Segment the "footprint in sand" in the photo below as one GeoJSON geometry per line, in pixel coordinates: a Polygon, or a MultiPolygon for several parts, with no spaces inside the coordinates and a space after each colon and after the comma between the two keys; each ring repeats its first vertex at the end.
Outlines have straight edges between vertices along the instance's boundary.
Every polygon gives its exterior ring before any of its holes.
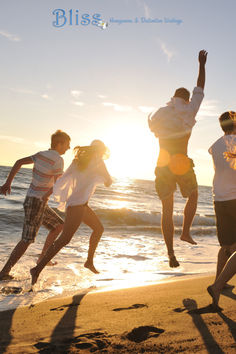
{"type": "Polygon", "coordinates": [[[78,336],[74,339],[74,345],[77,348],[81,349],[85,349],[90,348],[91,350],[89,351],[101,350],[107,347],[111,344],[110,341],[107,340],[107,336],[105,333],[99,332],[95,332],[93,333],[89,333],[78,336]],[[76,340],[77,342],[76,344],[75,342],[76,340]]]}
{"type": "Polygon", "coordinates": [[[166,330],[152,326],[141,326],[136,328],[135,328],[130,332],[126,334],[125,333],[125,337],[131,341],[138,343],[142,342],[152,337],[157,337],[166,330]]]}
{"type": "Polygon", "coordinates": [[[48,349],[49,350],[53,353],[53,350],[55,353],[56,347],[56,345],[54,345],[48,342],[39,342],[35,344],[34,343],[34,347],[36,347],[39,351],[39,353],[47,352],[49,353],[48,349]]]}
{"type": "Polygon", "coordinates": [[[106,348],[111,344],[106,333],[98,332],[88,333],[77,336],[72,338],[68,338],[56,344],[51,343],[47,342],[39,342],[34,345],[38,350],[39,348],[39,353],[65,353],[69,350],[72,352],[77,353],[78,349],[85,350],[87,349],[91,352],[100,351],[106,348]]]}
{"type": "Polygon", "coordinates": [[[70,304],[66,305],[63,305],[59,307],[50,309],[50,311],[62,311],[66,309],[67,307],[71,308],[70,307],[78,306],[78,304],[70,304]]]}
{"type": "Polygon", "coordinates": [[[119,311],[128,310],[141,308],[146,307],[148,307],[148,305],[144,304],[133,304],[132,306],[125,308],[116,308],[111,311],[119,311]]]}
{"type": "Polygon", "coordinates": [[[1,287],[0,293],[5,295],[14,294],[18,294],[22,292],[23,291],[22,287],[7,286],[2,288],[1,287]]]}

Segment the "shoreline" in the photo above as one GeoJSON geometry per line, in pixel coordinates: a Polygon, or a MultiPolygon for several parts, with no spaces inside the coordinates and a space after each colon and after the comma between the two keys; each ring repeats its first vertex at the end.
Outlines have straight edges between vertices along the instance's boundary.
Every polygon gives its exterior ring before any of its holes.
{"type": "Polygon", "coordinates": [[[154,285],[164,284],[174,282],[182,281],[190,279],[197,278],[214,277],[215,273],[213,272],[206,273],[188,274],[182,275],[184,274],[179,275],[175,275],[167,277],[168,278],[161,279],[158,281],[151,282],[147,283],[143,283],[140,285],[136,285],[120,287],[113,287],[111,286],[103,287],[100,289],[95,290],[97,289],[92,290],[92,292],[97,293],[103,293],[103,292],[130,289],[142,287],[148,287],[154,285]]]}
{"type": "MultiPolygon", "coordinates": [[[[236,298],[234,292],[228,290],[221,296],[220,305],[224,310],[218,314],[209,310],[210,298],[206,290],[207,286],[213,282],[214,276],[201,276],[166,279],[157,284],[107,291],[88,291],[83,294],[51,299],[29,306],[1,312],[0,321],[1,334],[0,347],[6,353],[36,353],[41,351],[62,353],[67,352],[100,352],[103,348],[106,352],[115,353],[164,352],[168,353],[185,352],[211,352],[218,353],[236,351],[236,324],[236,310],[233,310],[233,302],[236,298]]],[[[236,285],[235,276],[230,283],[236,285]]]]}
{"type": "MultiPolygon", "coordinates": [[[[209,276],[214,276],[214,272],[207,272],[209,273],[185,274],[175,275],[164,278],[157,281],[141,282],[132,283],[132,285],[124,285],[126,282],[124,284],[104,285],[94,288],[93,287],[89,288],[78,289],[78,291],[64,291],[63,293],[54,295],[44,299],[36,299],[36,302],[34,302],[34,298],[32,296],[32,301],[28,300],[25,304],[24,302],[20,303],[16,302],[14,307],[11,307],[7,309],[0,309],[0,314],[5,311],[18,309],[21,308],[27,308],[27,307],[42,303],[46,301],[61,299],[65,299],[69,297],[71,298],[76,295],[82,295],[85,293],[104,293],[119,290],[131,289],[135,288],[144,287],[148,287],[154,285],[163,284],[178,281],[209,276]]],[[[13,296],[11,304],[12,303],[13,305],[13,301],[17,299],[17,297],[28,293],[28,291],[24,291],[22,295],[21,291],[19,294],[13,292],[8,294],[9,296],[13,296]]],[[[8,286],[8,282],[0,286],[0,290],[8,286]]],[[[9,285],[9,288],[11,288],[11,285],[9,285]]]]}

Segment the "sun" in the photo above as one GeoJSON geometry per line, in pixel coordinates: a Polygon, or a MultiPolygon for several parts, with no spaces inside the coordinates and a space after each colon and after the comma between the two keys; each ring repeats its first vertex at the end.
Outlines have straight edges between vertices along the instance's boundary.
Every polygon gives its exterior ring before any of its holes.
{"type": "Polygon", "coordinates": [[[104,137],[104,141],[110,150],[110,158],[105,162],[112,176],[119,178],[124,178],[128,177],[133,178],[145,178],[145,170],[154,168],[155,160],[157,153],[157,144],[153,145],[153,140],[149,131],[144,130],[142,126],[127,124],[119,127],[113,127],[104,137]]]}

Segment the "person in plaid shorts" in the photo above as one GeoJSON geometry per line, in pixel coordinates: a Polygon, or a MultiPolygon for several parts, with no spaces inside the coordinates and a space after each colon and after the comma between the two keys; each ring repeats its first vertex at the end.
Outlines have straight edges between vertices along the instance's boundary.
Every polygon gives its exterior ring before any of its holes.
{"type": "Polygon", "coordinates": [[[39,257],[38,262],[40,261],[48,248],[62,231],[64,222],[60,216],[51,208],[47,205],[47,197],[45,197],[52,189],[54,184],[58,177],[62,175],[64,164],[63,158],[61,157],[70,147],[70,137],[64,132],[57,130],[51,137],[51,148],[45,151],[41,151],[31,156],[17,160],[12,168],[4,185],[0,187],[0,193],[6,195],[11,193],[11,184],[16,174],[23,165],[34,163],[31,183],[24,202],[24,209],[25,215],[23,227],[22,238],[15,247],[6,263],[0,273],[0,280],[6,280],[14,278],[9,274],[11,269],[23,255],[31,243],[33,243],[40,227],[42,225],[48,229],[49,233],[47,237],[41,254],[39,257]]]}

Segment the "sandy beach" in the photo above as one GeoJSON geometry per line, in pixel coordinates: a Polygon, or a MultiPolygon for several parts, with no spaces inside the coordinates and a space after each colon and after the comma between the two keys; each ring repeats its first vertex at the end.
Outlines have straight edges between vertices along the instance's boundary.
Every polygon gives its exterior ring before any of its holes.
{"type": "MultiPolygon", "coordinates": [[[[6,311],[0,313],[0,326],[1,330],[0,343],[0,353],[73,353],[78,352],[87,353],[91,352],[128,353],[156,352],[161,353],[195,352],[207,353],[236,353],[236,313],[235,302],[236,296],[232,290],[225,290],[220,299],[220,304],[223,310],[215,314],[209,306],[211,300],[205,288],[213,282],[213,277],[205,276],[169,281],[143,287],[131,288],[101,292],[89,292],[71,297],[53,299],[27,307],[6,311]]],[[[230,283],[236,285],[236,277],[230,283]]]]}

